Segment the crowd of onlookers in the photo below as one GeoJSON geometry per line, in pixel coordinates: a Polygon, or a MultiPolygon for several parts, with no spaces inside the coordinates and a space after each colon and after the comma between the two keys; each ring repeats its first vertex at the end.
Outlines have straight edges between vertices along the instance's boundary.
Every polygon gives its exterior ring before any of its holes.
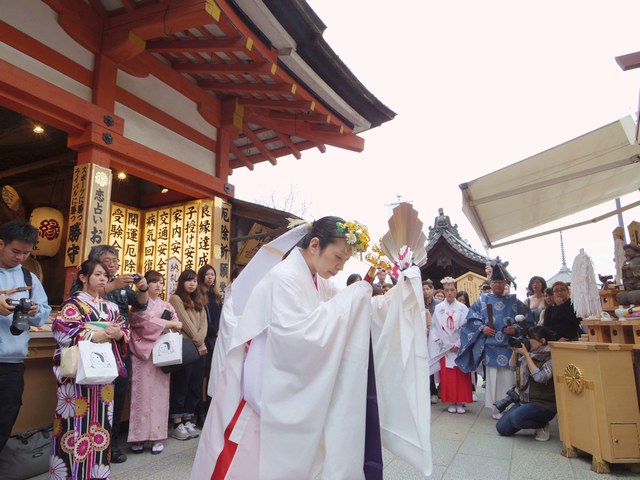
{"type": "MultiPolygon", "coordinates": [[[[53,371],[57,384],[57,404],[54,412],[50,462],[50,477],[56,479],[110,478],[110,463],[121,463],[127,459],[118,442],[127,393],[131,389],[127,440],[131,453],[141,453],[148,447],[153,455],[162,453],[167,436],[182,440],[196,438],[200,432],[197,426],[206,413],[208,398],[203,393],[203,384],[209,372],[221,314],[222,298],[216,283],[216,270],[210,265],[203,265],[197,272],[188,268],[180,274],[175,291],[167,300],[163,299],[165,278],[154,270],[139,274],[119,274],[118,250],[108,245],[92,247],[88,258],[78,267],[77,278],[59,310],[51,327],[57,346],[53,360],[53,371]],[[67,371],[62,352],[80,343],[109,344],[119,374],[113,382],[76,383],[75,374],[67,371]],[[152,349],[161,336],[170,331],[182,333],[183,349],[190,343],[197,353],[190,361],[175,366],[169,374],[153,363],[152,349]]],[[[4,448],[17,417],[24,388],[24,364],[29,342],[28,326],[42,326],[51,312],[46,294],[37,277],[22,267],[37,242],[37,231],[27,221],[15,220],[0,226],[0,313],[3,323],[0,329],[0,404],[0,451],[4,448]],[[24,309],[28,323],[19,330],[12,324],[20,307],[24,309]],[[21,299],[29,300],[28,307],[17,303],[21,299]]]]}
{"type": "MultiPolygon", "coordinates": [[[[490,408],[492,417],[497,420],[496,429],[502,435],[511,435],[522,429],[534,429],[536,440],[544,441],[549,439],[549,422],[556,414],[555,398],[549,341],[577,341],[582,333],[580,325],[581,319],[576,316],[570,297],[570,284],[558,280],[549,288],[544,278],[535,275],[528,283],[526,297],[523,302],[510,293],[510,284],[499,265],[487,266],[487,280],[481,284],[477,300],[471,305],[468,291],[457,291],[455,279],[447,276],[439,281],[443,288],[436,289],[431,278],[422,282],[430,358],[430,391],[432,404],[447,403],[449,413],[464,414],[469,403],[477,401],[476,388],[482,386],[485,390],[485,407],[490,408]]],[[[373,295],[386,293],[395,283],[393,277],[389,278],[385,269],[378,268],[373,287],[373,295]]],[[[362,279],[358,274],[352,274],[347,281],[347,285],[362,279]]]]}
{"type": "Polygon", "coordinates": [[[570,284],[559,281],[548,287],[543,277],[535,276],[528,282],[526,299],[522,302],[509,292],[509,283],[499,265],[487,268],[487,281],[481,284],[478,300],[470,306],[468,293],[456,290],[455,279],[448,277],[441,280],[443,288],[436,290],[431,279],[423,280],[423,293],[426,310],[431,362],[431,404],[449,403],[448,412],[461,414],[466,412],[466,404],[477,399],[475,391],[480,375],[485,389],[485,407],[490,408],[500,435],[512,435],[520,429],[534,429],[536,440],[546,441],[549,437],[549,422],[556,414],[555,399],[549,341],[577,341],[581,334],[580,319],[576,315],[570,299],[570,284]],[[444,297],[437,297],[441,290],[444,297]]]}
{"type": "MultiPolygon", "coordinates": [[[[152,454],[162,453],[167,436],[182,440],[196,438],[210,400],[202,389],[210,370],[222,308],[222,297],[216,285],[216,270],[208,264],[196,271],[188,269],[180,273],[174,293],[164,300],[165,278],[156,270],[138,274],[120,274],[118,251],[109,245],[95,246],[79,268],[76,281],[57,314],[51,328],[57,345],[52,368],[57,382],[57,405],[54,415],[50,465],[51,478],[109,478],[111,463],[125,462],[128,455],[119,448],[122,415],[130,388],[128,443],[130,452],[140,453],[148,448],[152,454]],[[63,374],[63,350],[82,342],[110,344],[118,370],[118,376],[112,383],[78,384],[73,375],[63,374]],[[184,350],[194,349],[193,358],[169,369],[154,365],[152,351],[161,336],[169,332],[181,332],[184,350]]],[[[442,278],[440,290],[429,279],[422,281],[429,346],[431,403],[448,403],[447,412],[464,415],[468,404],[478,399],[474,392],[481,378],[485,389],[485,406],[491,409],[498,433],[508,436],[523,428],[535,428],[537,440],[548,440],[548,422],[556,415],[549,341],[576,341],[582,332],[570,299],[570,285],[559,281],[548,287],[543,277],[533,276],[528,285],[524,302],[509,293],[509,283],[499,265],[487,269],[487,281],[481,285],[478,299],[471,305],[468,292],[457,290],[454,278],[442,278]]],[[[37,232],[28,222],[17,220],[2,224],[0,233],[0,361],[0,452],[6,443],[18,414],[24,386],[24,365],[29,341],[28,327],[15,320],[22,309],[31,326],[42,326],[51,312],[45,292],[37,277],[21,266],[37,243],[37,232]]],[[[383,268],[378,270],[373,286],[373,295],[383,295],[397,283],[383,268]]],[[[363,278],[355,274],[348,278],[347,285],[363,278]]]]}

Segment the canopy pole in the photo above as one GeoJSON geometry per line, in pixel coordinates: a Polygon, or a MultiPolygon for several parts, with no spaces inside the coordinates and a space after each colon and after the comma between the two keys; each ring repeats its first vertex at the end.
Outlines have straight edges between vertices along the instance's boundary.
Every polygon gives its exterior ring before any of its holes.
{"type": "Polygon", "coordinates": [[[624,228],[624,224],[623,217],[621,209],[621,202],[619,197],[618,196],[615,200],[616,209],[619,210],[617,215],[618,219],[618,223],[619,227],[621,227],[623,232],[623,236],[622,240],[626,245],[626,233],[624,228]]]}

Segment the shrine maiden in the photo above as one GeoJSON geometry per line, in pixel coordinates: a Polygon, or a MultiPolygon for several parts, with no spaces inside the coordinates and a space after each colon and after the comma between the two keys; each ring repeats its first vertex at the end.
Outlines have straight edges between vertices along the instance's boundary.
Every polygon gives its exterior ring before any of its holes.
{"type": "Polygon", "coordinates": [[[456,300],[456,291],[455,280],[451,277],[446,277],[441,280],[445,295],[445,300],[435,306],[429,338],[429,350],[432,361],[440,356],[440,401],[451,403],[448,408],[448,412],[462,414],[466,412],[464,404],[472,402],[472,392],[471,373],[463,372],[456,366],[455,362],[460,345],[460,329],[465,323],[469,308],[456,300]]]}
{"type": "MultiPolygon", "coordinates": [[[[218,371],[212,402],[205,424],[191,475],[191,479],[303,479],[310,478],[363,479],[363,461],[365,453],[365,411],[370,330],[371,286],[364,282],[354,284],[334,296],[328,280],[340,271],[355,249],[367,248],[368,234],[358,224],[345,222],[338,217],[325,217],[314,222],[313,227],[283,261],[274,266],[253,289],[241,316],[225,341],[226,359],[218,371]]],[[[240,276],[234,286],[234,302],[243,303],[240,276]]]]}

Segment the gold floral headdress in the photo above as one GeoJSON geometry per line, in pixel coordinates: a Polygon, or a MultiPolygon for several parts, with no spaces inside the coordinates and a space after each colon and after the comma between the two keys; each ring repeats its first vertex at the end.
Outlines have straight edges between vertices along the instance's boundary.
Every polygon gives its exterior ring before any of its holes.
{"type": "Polygon", "coordinates": [[[355,252],[363,253],[368,249],[370,238],[368,230],[366,226],[355,221],[348,221],[346,222],[336,222],[337,233],[345,236],[346,243],[353,248],[355,252]]]}

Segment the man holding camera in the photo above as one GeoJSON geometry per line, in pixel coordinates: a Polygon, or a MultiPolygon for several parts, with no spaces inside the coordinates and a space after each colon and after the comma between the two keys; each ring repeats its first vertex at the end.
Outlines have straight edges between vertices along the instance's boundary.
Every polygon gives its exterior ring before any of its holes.
{"type": "Polygon", "coordinates": [[[513,384],[513,376],[509,368],[509,359],[511,355],[511,350],[508,342],[510,337],[519,334],[519,328],[514,320],[517,315],[524,315],[526,323],[529,327],[533,327],[533,317],[529,308],[514,295],[505,295],[505,287],[508,282],[500,266],[496,263],[493,267],[490,281],[491,293],[482,296],[471,306],[467,318],[467,323],[461,328],[461,347],[455,364],[464,372],[473,372],[483,361],[486,367],[485,407],[492,408],[492,417],[497,420],[503,416],[495,407],[494,403],[504,397],[513,384]]]}
{"type": "Polygon", "coordinates": [[[376,282],[372,283],[373,293],[374,296],[379,295],[383,295],[398,282],[393,276],[390,276],[391,283],[387,282],[387,270],[379,266],[378,265],[376,275],[376,282]]]}
{"type": "Polygon", "coordinates": [[[499,434],[505,436],[510,436],[522,429],[535,429],[535,439],[539,441],[549,441],[549,423],[555,416],[557,411],[555,399],[551,353],[548,341],[554,339],[554,334],[544,326],[536,326],[528,331],[527,337],[519,341],[511,342],[513,351],[509,362],[511,369],[516,372],[516,386],[509,390],[506,398],[495,403],[500,412],[507,410],[495,426],[499,434]],[[505,409],[512,404],[511,408],[505,409]]]}
{"type": "Polygon", "coordinates": [[[24,359],[28,356],[29,325],[40,326],[44,324],[51,311],[46,294],[39,280],[21,265],[28,258],[37,242],[38,236],[37,229],[24,220],[13,220],[0,226],[0,451],[3,449],[11,433],[19,412],[24,388],[24,359]]]}
{"type": "MultiPolygon", "coordinates": [[[[92,247],[88,259],[100,261],[107,270],[110,280],[106,285],[104,298],[117,304],[126,327],[129,327],[129,306],[138,311],[147,309],[148,299],[148,286],[145,278],[138,274],[133,275],[126,273],[119,275],[119,263],[118,250],[110,245],[101,245],[92,247]],[[136,286],[137,290],[132,289],[132,285],[136,286]]],[[[123,358],[129,376],[125,378],[118,376],[115,381],[114,408],[112,426],[111,457],[111,463],[122,463],[126,461],[127,457],[117,444],[117,439],[120,432],[120,422],[131,374],[131,358],[129,353],[123,358]]]]}

